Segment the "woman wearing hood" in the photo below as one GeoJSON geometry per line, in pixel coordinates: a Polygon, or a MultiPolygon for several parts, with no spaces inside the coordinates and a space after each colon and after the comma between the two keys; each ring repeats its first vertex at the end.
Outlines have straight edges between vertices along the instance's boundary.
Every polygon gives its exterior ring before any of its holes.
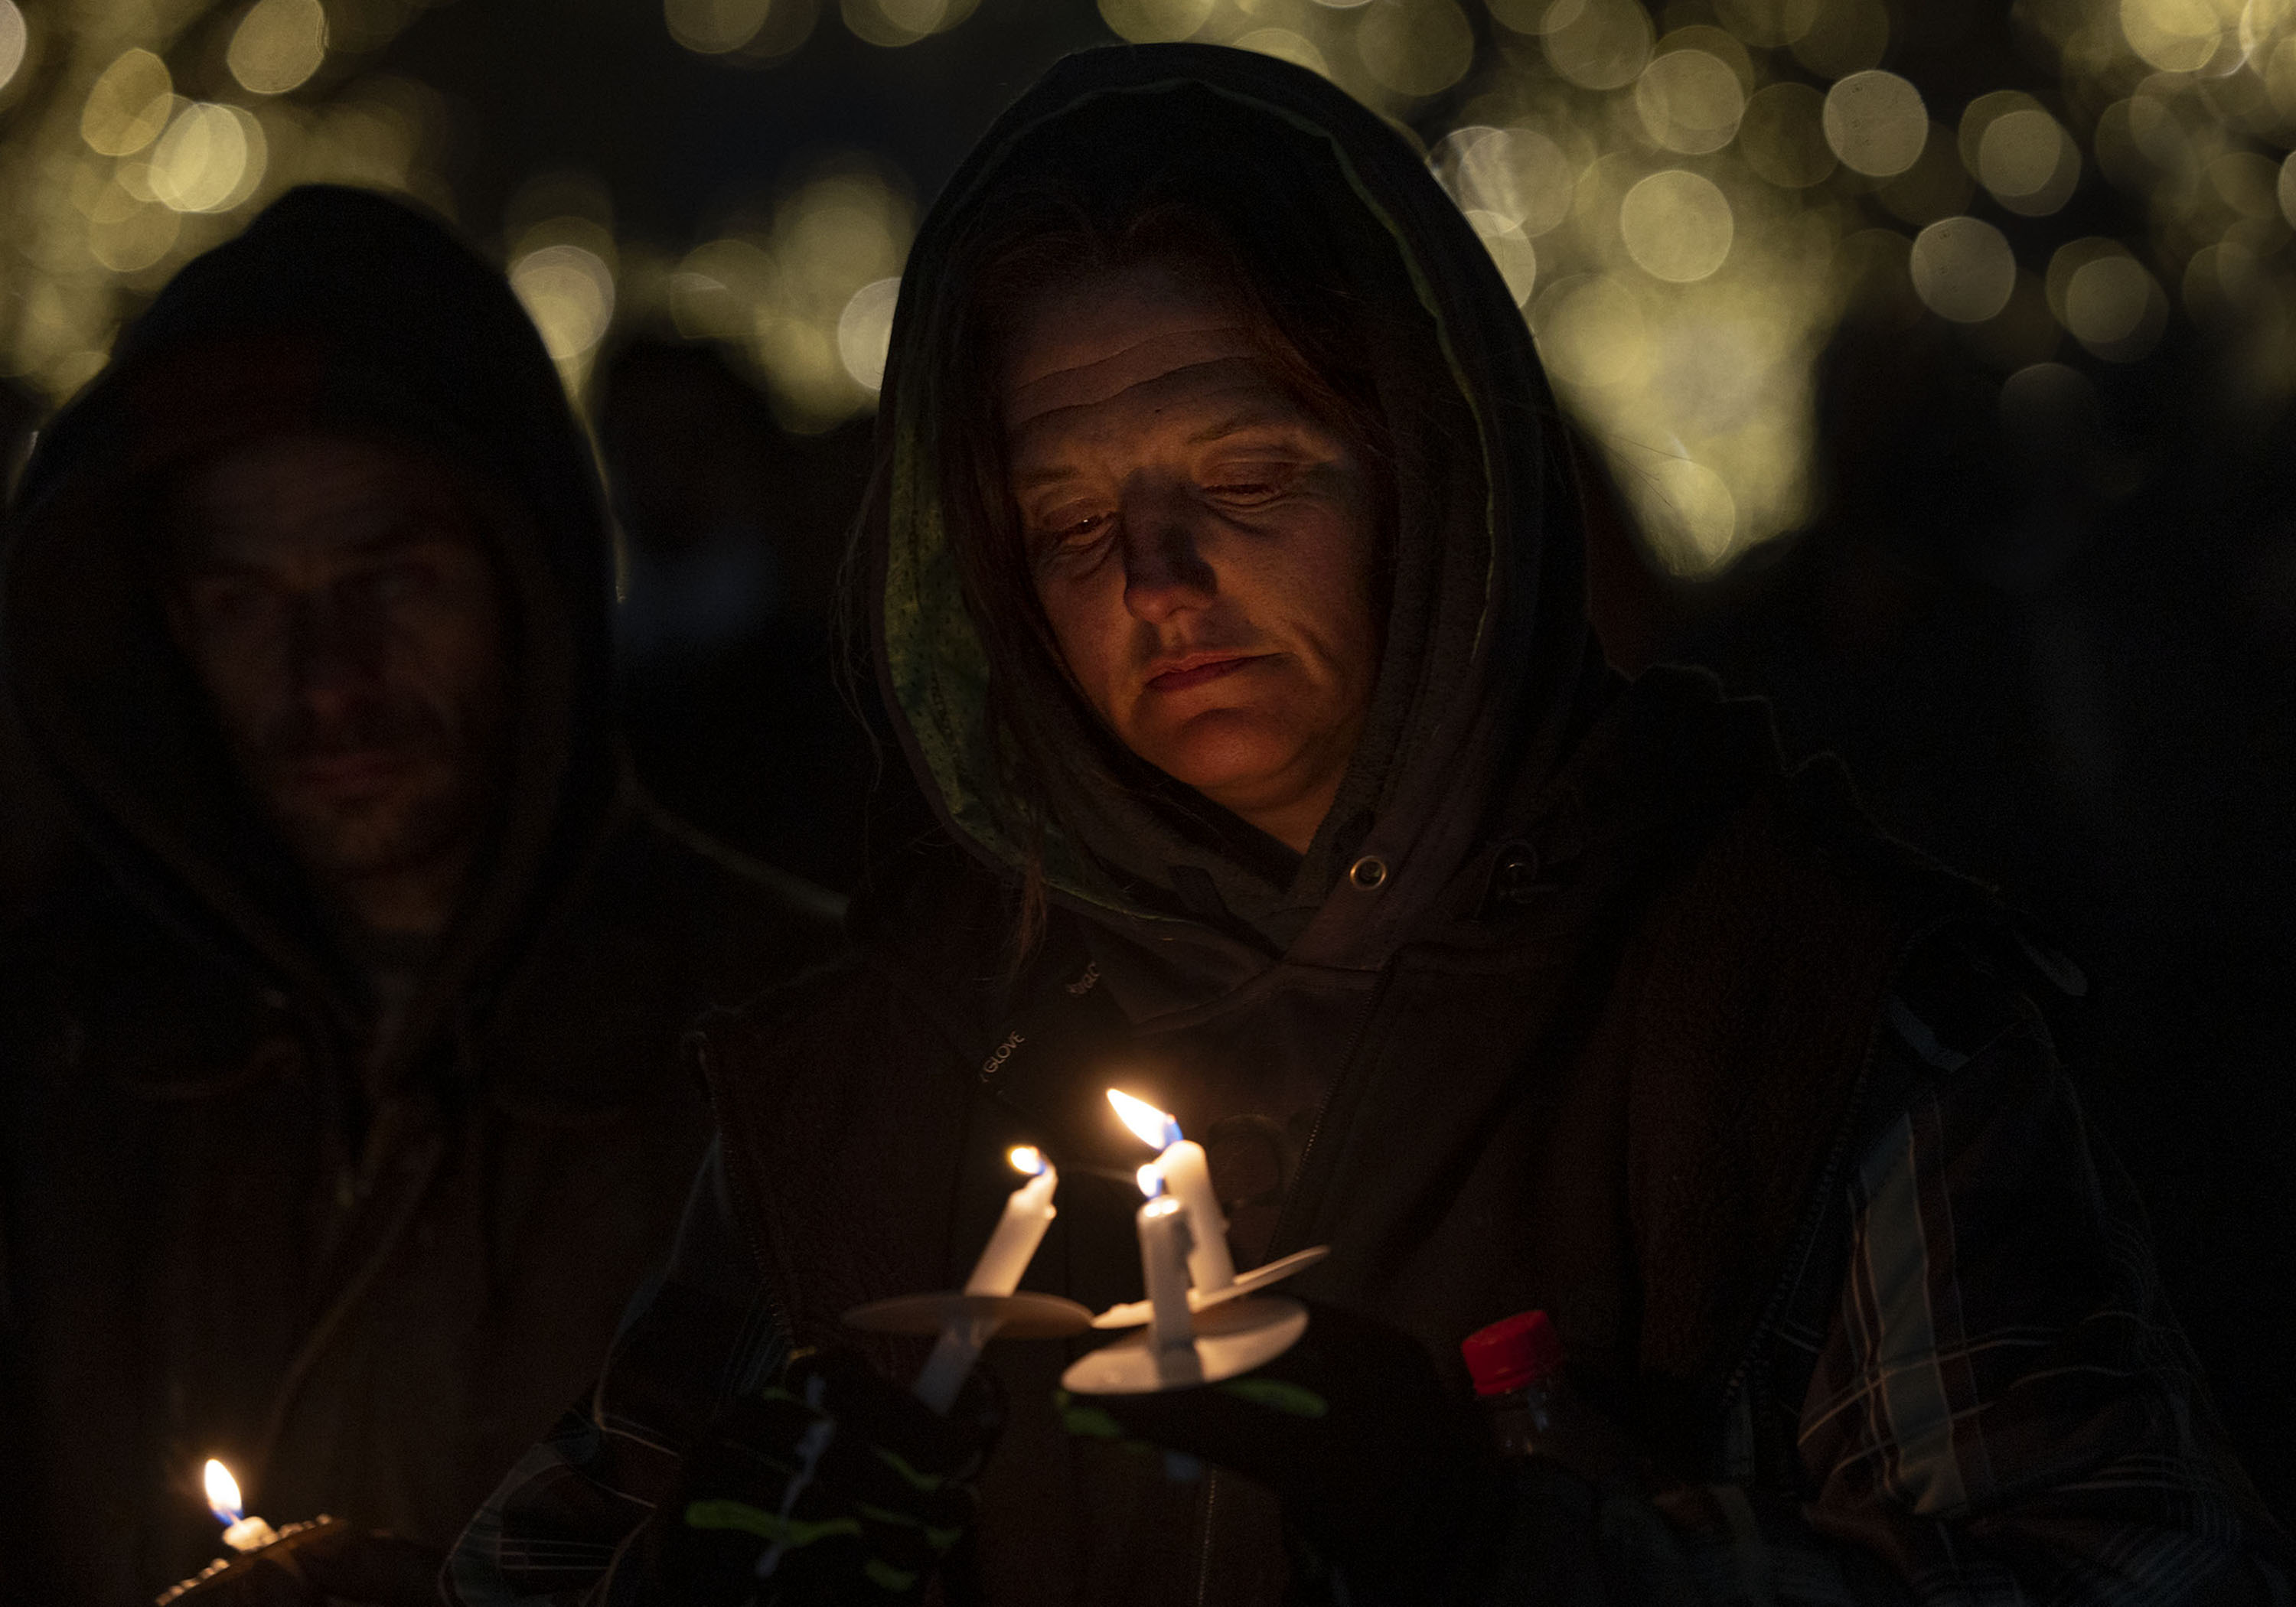
{"type": "Polygon", "coordinates": [[[857,921],[865,956],[833,981],[722,1020],[700,1039],[721,1127],[667,1278],[619,1341],[595,1397],[523,1462],[465,1535],[447,1578],[461,1602],[945,1599],[1080,1603],[1704,1599],[2243,1599],[2276,1574],[2243,1479],[2223,1457],[2117,1173],[2096,1160],[2029,993],[2065,974],[1974,889],[1875,832],[1830,763],[1784,768],[1765,712],[1678,672],[1625,683],[1603,666],[1586,622],[1578,494],[1527,331],[1476,238],[1401,139],[1324,81],[1275,61],[1204,46],[1096,51],[1065,61],[1004,115],[937,202],[903,280],[865,533],[877,668],[907,753],[951,840],[882,874],[857,921]],[[1007,1146],[1035,1144],[1062,1165],[1059,1213],[1023,1283],[1097,1308],[1141,1296],[1128,1175],[1148,1155],[1109,1116],[1111,1085],[1151,1099],[1204,1144],[1240,1267],[1326,1243],[1331,1256],[1290,1285],[1312,1303],[1307,1337],[1254,1388],[1094,1400],[1056,1396],[1061,1346],[1004,1342],[946,1420],[903,1393],[922,1355],[888,1342],[862,1357],[840,1315],[863,1301],[960,1283],[1013,1185],[1007,1146]],[[1578,1394],[1619,1449],[1611,1472],[1498,1459],[1475,1431],[1459,1341],[1531,1308],[1552,1314],[1578,1394]]]}

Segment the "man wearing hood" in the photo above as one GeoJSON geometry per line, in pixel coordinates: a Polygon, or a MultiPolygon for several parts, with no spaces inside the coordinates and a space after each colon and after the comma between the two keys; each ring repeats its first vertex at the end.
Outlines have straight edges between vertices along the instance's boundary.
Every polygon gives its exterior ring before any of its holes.
{"type": "Polygon", "coordinates": [[[80,832],[80,859],[10,933],[0,999],[0,1196],[12,1587],[29,1601],[121,1607],[196,1570],[221,1549],[201,1485],[210,1455],[235,1472],[248,1507],[279,1523],[332,1514],[345,1529],[308,1559],[313,1585],[352,1599],[430,1600],[438,1560],[472,1507],[582,1384],[675,1218],[709,1128],[704,1095],[677,1062],[678,1038],[701,1009],[747,996],[833,950],[835,901],[800,881],[736,860],[653,809],[631,783],[609,718],[613,555],[590,453],[541,343],[499,273],[426,217],[379,194],[307,187],[183,270],[122,340],[107,372],[43,434],[12,514],[4,591],[5,676],[17,714],[80,832]]]}
{"type": "Polygon", "coordinates": [[[1060,65],[998,122],[935,205],[903,278],[867,531],[880,684],[953,845],[880,881],[852,968],[709,1026],[698,1041],[722,1125],[660,1295],[620,1337],[599,1386],[473,1521],[446,1576],[462,1603],[882,1600],[1094,1603],[2264,1599],[2272,1530],[2222,1453],[2118,1174],[2095,1156],[2030,995],[2070,976],[1981,893],[1874,830],[1831,763],[1784,767],[1765,711],[1678,671],[1622,683],[1589,639],[1578,491],[1524,324],[1475,236],[1401,139],[1324,81],[1279,61],[1204,46],[1092,52],[1060,65]],[[1061,1348],[1006,1341],[946,1420],[901,1394],[922,1352],[888,1341],[857,1362],[840,1315],[866,1300],[960,1285],[1013,1183],[1007,1146],[1034,1144],[1062,1167],[1057,1217],[1023,1283],[1097,1308],[1141,1297],[1130,1171],[1149,1155],[1110,1117],[1109,1087],[1146,1097],[1205,1144],[1238,1267],[1326,1244],[1330,1256],[1287,1285],[1313,1303],[1305,1338],[1256,1379],[1162,1396],[1056,1397],[1061,1348]],[[1530,1308],[1552,1314],[1600,1454],[1507,1465],[1474,1433],[1460,1341],[1530,1308]]]}

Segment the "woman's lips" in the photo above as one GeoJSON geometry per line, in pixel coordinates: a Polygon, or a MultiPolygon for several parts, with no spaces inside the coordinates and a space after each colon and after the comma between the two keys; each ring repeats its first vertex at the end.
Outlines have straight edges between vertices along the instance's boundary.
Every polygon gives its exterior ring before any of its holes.
{"type": "Polygon", "coordinates": [[[1146,684],[1150,689],[1162,693],[1176,693],[1190,689],[1226,676],[1255,661],[1259,655],[1237,655],[1189,662],[1150,677],[1146,684]]]}
{"type": "Polygon", "coordinates": [[[296,791],[331,803],[362,799],[390,790],[400,781],[408,765],[405,755],[393,749],[368,749],[307,758],[292,767],[288,774],[289,785],[296,791]]]}

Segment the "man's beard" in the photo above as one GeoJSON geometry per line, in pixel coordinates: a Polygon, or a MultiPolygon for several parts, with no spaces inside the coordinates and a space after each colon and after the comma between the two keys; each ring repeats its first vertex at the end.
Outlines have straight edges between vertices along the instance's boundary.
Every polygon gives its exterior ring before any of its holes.
{"type": "Polygon", "coordinates": [[[350,881],[417,868],[465,847],[488,791],[486,757],[473,736],[492,736],[495,722],[479,709],[457,709],[451,719],[414,698],[363,698],[342,716],[324,719],[301,709],[275,723],[242,761],[256,781],[265,811],[306,871],[326,880],[350,881]],[[397,769],[387,784],[368,796],[339,800],[311,797],[295,774],[308,763],[376,752],[388,755],[397,769]]]}

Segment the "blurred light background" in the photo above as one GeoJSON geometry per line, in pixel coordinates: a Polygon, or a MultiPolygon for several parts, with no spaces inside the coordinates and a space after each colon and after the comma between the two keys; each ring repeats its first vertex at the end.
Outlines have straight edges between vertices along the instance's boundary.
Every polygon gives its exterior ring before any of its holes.
{"type": "Polygon", "coordinates": [[[1812,517],[1816,490],[1813,396],[1821,348],[1877,277],[1903,283],[2005,377],[2053,365],[2016,389],[2056,397],[2088,363],[2142,364],[2176,317],[2216,337],[2226,402],[2267,418],[2296,388],[2296,262],[2284,249],[2296,212],[2296,0],[2021,0],[2002,14],[1958,0],[1678,0],[1654,13],[1633,0],[1002,0],[980,16],[973,0],[564,0],[559,4],[409,0],[1,0],[0,366],[45,400],[65,397],[99,365],[121,319],[175,269],[294,182],[334,179],[409,191],[496,245],[576,393],[617,335],[664,333],[716,344],[764,386],[784,425],[817,433],[871,407],[891,299],[918,204],[999,102],[1052,55],[1101,37],[1223,41],[1306,63],[1411,130],[1491,249],[1575,414],[1600,444],[1665,570],[1703,577],[1812,517]]]}
{"type": "Polygon", "coordinates": [[[2038,911],[2098,979],[2097,1002],[2061,1026],[2103,1121],[2152,1195],[2174,1289],[2266,1485],[2296,1492],[2296,1380],[2276,1349],[2296,1284],[2296,0],[0,0],[0,365],[24,424],[95,373],[121,323],[176,268],[292,184],[324,178],[405,190],[498,254],[599,438],[626,533],[629,729],[642,769],[670,802],[740,845],[836,882],[858,869],[855,803],[879,766],[827,689],[838,553],[867,471],[865,438],[899,274],[920,208],[999,108],[1062,53],[1112,39],[1230,42],[1321,71],[1407,132],[1488,245],[1611,488],[1595,518],[1595,606],[1613,660],[1693,659],[1775,701],[1789,750],[1841,749],[1882,819],[2038,911]]]}

